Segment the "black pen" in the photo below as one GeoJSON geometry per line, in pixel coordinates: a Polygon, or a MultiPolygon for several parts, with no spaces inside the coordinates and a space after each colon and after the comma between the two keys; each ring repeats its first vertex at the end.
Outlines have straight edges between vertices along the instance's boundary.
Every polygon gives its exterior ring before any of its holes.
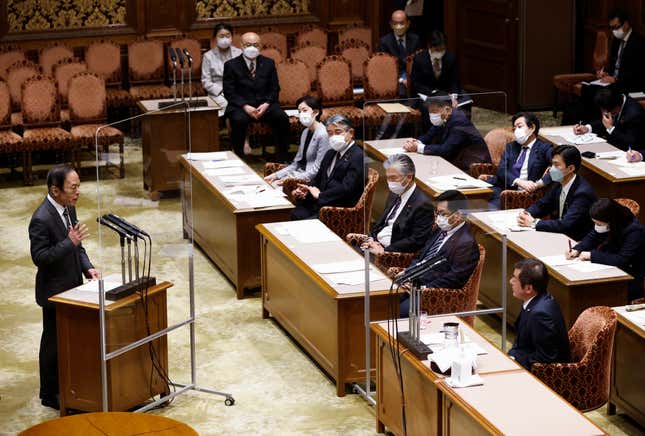
{"type": "Polygon", "coordinates": [[[468,179],[464,178],[455,176],[453,176],[453,179],[459,180],[463,180],[464,181],[468,179]]]}

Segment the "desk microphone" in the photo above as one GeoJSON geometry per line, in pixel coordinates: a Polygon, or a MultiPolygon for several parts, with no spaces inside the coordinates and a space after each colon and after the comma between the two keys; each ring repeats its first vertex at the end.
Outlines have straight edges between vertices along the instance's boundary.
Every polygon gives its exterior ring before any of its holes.
{"type": "Polygon", "coordinates": [[[110,217],[124,225],[131,227],[134,231],[145,236],[150,237],[150,235],[145,231],[141,229],[137,226],[127,221],[123,218],[115,214],[111,213],[107,215],[111,216],[110,217]]]}
{"type": "Polygon", "coordinates": [[[175,53],[175,51],[173,47],[169,47],[168,50],[169,55],[175,69],[177,68],[177,57],[175,53]]]}
{"type": "Polygon", "coordinates": [[[189,52],[186,48],[183,48],[183,53],[185,56],[187,60],[189,68],[190,67],[192,67],[193,61],[192,57],[189,52]]]}
{"type": "Polygon", "coordinates": [[[175,51],[181,67],[183,70],[183,68],[185,64],[184,56],[183,55],[181,49],[177,48],[176,47],[175,51]]]}
{"type": "Polygon", "coordinates": [[[127,233],[120,228],[116,226],[102,217],[97,217],[97,221],[98,223],[107,227],[118,234],[122,239],[127,239],[131,240],[132,236],[127,233]]]}

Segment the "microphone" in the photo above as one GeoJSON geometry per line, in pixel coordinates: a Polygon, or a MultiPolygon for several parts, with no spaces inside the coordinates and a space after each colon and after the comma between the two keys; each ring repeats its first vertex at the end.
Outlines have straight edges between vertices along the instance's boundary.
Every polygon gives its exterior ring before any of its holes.
{"type": "Polygon", "coordinates": [[[178,49],[175,49],[177,57],[179,61],[181,68],[183,69],[185,62],[184,57],[182,54],[182,53],[181,49],[177,48],[178,49]]]}
{"type": "Polygon", "coordinates": [[[136,241],[136,238],[142,238],[138,232],[127,224],[125,225],[112,217],[111,214],[105,214],[102,219],[107,221],[116,227],[120,229],[125,233],[129,235],[131,239],[136,241]]]}
{"type": "Polygon", "coordinates": [[[101,217],[97,217],[97,221],[98,223],[107,227],[117,233],[122,238],[132,239],[132,236],[131,236],[125,232],[124,231],[105,219],[101,217]]]}
{"type": "Polygon", "coordinates": [[[175,51],[173,47],[169,47],[168,50],[169,55],[175,69],[177,68],[177,57],[175,53],[175,51]]]}
{"type": "Polygon", "coordinates": [[[434,257],[424,259],[419,262],[415,265],[406,269],[400,277],[395,277],[394,282],[400,284],[411,280],[426,272],[436,268],[441,265],[447,262],[447,259],[443,256],[432,256],[434,257]]]}
{"type": "Polygon", "coordinates": [[[193,61],[192,57],[189,52],[186,48],[183,48],[183,53],[185,56],[187,60],[189,68],[190,67],[192,67],[193,61]]]}
{"type": "Polygon", "coordinates": [[[125,226],[129,226],[131,228],[137,233],[141,234],[145,236],[150,237],[148,233],[141,229],[137,226],[127,221],[123,218],[115,214],[111,213],[107,215],[112,218],[121,223],[121,224],[125,226]]]}

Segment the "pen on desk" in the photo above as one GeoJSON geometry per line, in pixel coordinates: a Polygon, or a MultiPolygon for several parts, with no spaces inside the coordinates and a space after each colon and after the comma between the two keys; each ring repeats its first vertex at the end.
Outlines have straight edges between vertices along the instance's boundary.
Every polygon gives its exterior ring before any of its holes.
{"type": "Polygon", "coordinates": [[[572,251],[572,248],[571,241],[572,240],[568,239],[568,243],[569,251],[572,251]]]}
{"type": "Polygon", "coordinates": [[[453,179],[460,180],[464,181],[468,179],[465,178],[456,176],[453,176],[453,179]]]}

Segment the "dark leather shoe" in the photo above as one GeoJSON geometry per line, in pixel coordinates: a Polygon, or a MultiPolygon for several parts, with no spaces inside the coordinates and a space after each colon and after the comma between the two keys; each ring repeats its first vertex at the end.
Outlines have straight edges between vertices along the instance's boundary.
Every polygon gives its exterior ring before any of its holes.
{"type": "Polygon", "coordinates": [[[52,397],[45,397],[41,399],[41,404],[44,406],[52,408],[56,410],[60,410],[59,398],[57,394],[56,396],[52,397]]]}

